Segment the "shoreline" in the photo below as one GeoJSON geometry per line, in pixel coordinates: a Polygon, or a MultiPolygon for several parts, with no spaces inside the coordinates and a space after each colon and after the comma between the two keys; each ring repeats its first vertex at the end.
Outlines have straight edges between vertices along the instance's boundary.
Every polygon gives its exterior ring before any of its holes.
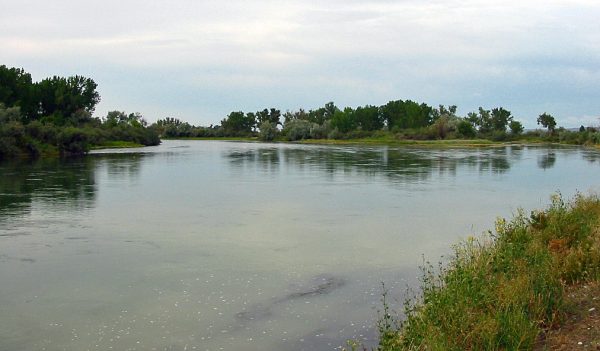
{"type": "MultiPolygon", "coordinates": [[[[177,140],[186,141],[211,141],[234,142],[268,143],[283,144],[345,146],[394,146],[413,147],[436,148],[493,148],[509,146],[546,146],[579,147],[600,150],[600,145],[576,144],[560,142],[552,142],[540,140],[529,140],[525,139],[509,141],[496,141],[485,139],[454,139],[432,140],[421,140],[386,138],[369,138],[343,139],[306,139],[294,141],[282,140],[262,141],[257,137],[179,137],[177,138],[162,138],[161,141],[177,140]]],[[[146,147],[146,145],[128,141],[112,141],[99,145],[94,145],[90,147],[90,151],[117,149],[140,148],[146,147]]],[[[48,147],[41,152],[37,157],[32,157],[23,152],[12,158],[7,158],[3,160],[18,159],[27,159],[64,157],[54,148],[48,147]]],[[[88,153],[79,156],[86,156],[88,153]]]]}

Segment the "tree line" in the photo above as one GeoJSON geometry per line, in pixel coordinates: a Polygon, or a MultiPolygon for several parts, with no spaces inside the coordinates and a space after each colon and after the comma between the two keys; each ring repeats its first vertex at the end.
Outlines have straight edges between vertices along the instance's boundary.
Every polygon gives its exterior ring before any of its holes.
{"type": "Polygon", "coordinates": [[[539,130],[524,132],[524,126],[507,109],[500,107],[490,109],[480,108],[463,116],[457,116],[457,106],[434,106],[409,100],[395,100],[380,106],[370,105],[340,108],[331,101],[316,109],[283,112],[276,108],[267,108],[254,112],[232,111],[216,125],[196,126],[172,117],[161,118],[150,126],[139,113],[112,111],[102,118],[91,116],[100,100],[97,85],[92,79],[81,76],[64,77],[54,76],[34,83],[30,74],[19,68],[11,68],[1,65],[0,70],[0,159],[20,155],[38,156],[44,154],[78,155],[86,153],[92,146],[118,144],[124,142],[140,145],[158,145],[161,137],[171,138],[194,137],[257,137],[263,141],[280,140],[293,141],[307,139],[353,139],[371,137],[383,137],[408,140],[469,139],[477,138],[498,141],[528,139],[579,144],[600,143],[600,133],[594,128],[582,127],[576,132],[557,127],[556,118],[545,112],[538,116],[537,123],[547,131],[539,130]]]}
{"type": "Polygon", "coordinates": [[[20,68],[10,68],[1,64],[0,69],[0,159],[14,157],[22,155],[34,157],[47,154],[76,155],[84,154],[96,145],[105,145],[111,142],[126,142],[144,145],[156,145],[161,142],[157,131],[148,127],[146,122],[140,114],[128,114],[118,111],[109,112],[106,117],[100,118],[91,116],[100,100],[97,85],[92,79],[77,75],[69,77],[53,76],[34,83],[30,74],[20,68]]]}
{"type": "Polygon", "coordinates": [[[208,127],[194,126],[175,118],[167,118],[157,121],[153,126],[163,136],[168,138],[189,137],[257,137],[267,141],[275,139],[293,141],[305,139],[349,139],[388,136],[400,139],[426,140],[459,138],[466,139],[480,138],[501,141],[528,138],[537,138],[549,141],[568,141],[573,143],[600,142],[595,129],[581,127],[580,132],[585,134],[571,134],[566,130],[556,127],[557,123],[553,116],[545,112],[538,117],[537,121],[546,131],[535,130],[524,133],[523,124],[514,117],[510,111],[502,107],[488,109],[480,108],[463,116],[457,116],[457,105],[433,107],[424,103],[419,103],[409,100],[396,100],[380,106],[368,105],[353,108],[349,107],[339,108],[332,102],[328,102],[322,108],[282,112],[275,108],[268,108],[255,112],[232,111],[217,125],[212,125],[208,127]]]}

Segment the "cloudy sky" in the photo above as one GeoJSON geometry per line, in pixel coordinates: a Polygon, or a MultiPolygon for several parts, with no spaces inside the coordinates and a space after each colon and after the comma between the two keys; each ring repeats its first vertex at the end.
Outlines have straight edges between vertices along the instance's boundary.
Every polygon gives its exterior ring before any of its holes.
{"type": "Polygon", "coordinates": [[[504,0],[361,0],[220,0],[107,0],[101,1],[69,0],[0,0],[0,64],[25,68],[37,81],[52,75],[68,76],[78,74],[93,78],[98,84],[102,100],[95,115],[104,115],[111,110],[141,112],[150,122],[170,115],[202,126],[218,122],[231,110],[253,111],[267,107],[276,107],[282,110],[319,107],[331,100],[339,106],[380,105],[390,100],[409,99],[434,105],[458,105],[460,115],[482,107],[504,106],[528,127],[534,127],[537,115],[545,111],[554,114],[561,126],[600,125],[600,0],[504,0]]]}

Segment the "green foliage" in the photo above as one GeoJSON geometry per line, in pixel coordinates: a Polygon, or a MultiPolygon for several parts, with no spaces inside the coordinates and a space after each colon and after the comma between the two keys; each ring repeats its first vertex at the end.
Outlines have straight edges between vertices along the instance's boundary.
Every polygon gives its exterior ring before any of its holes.
{"type": "Polygon", "coordinates": [[[553,325],[562,318],[564,285],[586,280],[600,278],[600,198],[578,196],[569,204],[565,204],[559,196],[554,196],[551,207],[544,211],[534,211],[528,218],[521,210],[511,222],[501,219],[497,221],[495,233],[487,239],[469,239],[455,248],[455,253],[448,265],[435,269],[429,264],[424,265],[421,285],[422,295],[418,300],[409,300],[405,306],[406,319],[400,327],[380,329],[380,350],[431,350],[532,349],[541,328],[553,325]]]}
{"type": "Polygon", "coordinates": [[[493,131],[489,137],[492,141],[495,141],[499,142],[508,140],[509,138],[508,133],[507,135],[506,131],[498,130],[497,131],[493,131]]]}
{"type": "Polygon", "coordinates": [[[90,149],[90,133],[83,129],[72,127],[66,127],[61,130],[57,137],[58,147],[61,154],[66,155],[81,155],[87,153],[90,149]]]}
{"type": "Polygon", "coordinates": [[[270,141],[274,140],[277,135],[278,131],[276,125],[275,125],[267,120],[264,120],[260,125],[259,139],[263,141],[270,141]]]}
{"type": "Polygon", "coordinates": [[[281,124],[280,120],[281,114],[280,110],[273,108],[269,109],[271,110],[266,109],[256,112],[255,115],[251,113],[247,114],[247,117],[249,121],[255,116],[256,116],[256,122],[261,126],[264,122],[268,122],[276,126],[281,124]]]}
{"type": "Polygon", "coordinates": [[[513,120],[509,122],[509,127],[513,135],[519,135],[523,133],[524,129],[524,128],[521,122],[513,120]]]}
{"type": "Polygon", "coordinates": [[[372,131],[381,130],[384,126],[385,121],[382,115],[381,115],[378,107],[369,105],[362,107],[357,107],[354,113],[354,119],[357,125],[361,130],[368,131],[372,131]]]}
{"type": "MultiPolygon", "coordinates": [[[[227,118],[221,121],[221,125],[227,134],[233,136],[244,136],[251,135],[252,131],[255,126],[256,122],[253,115],[247,115],[240,111],[235,112],[231,112],[227,117],[227,118]]],[[[267,111],[267,116],[269,111],[265,110],[262,112],[267,111]]],[[[266,118],[268,119],[268,115],[266,118]]]]}
{"type": "Polygon", "coordinates": [[[21,69],[0,66],[0,159],[25,156],[34,157],[52,155],[59,153],[66,156],[85,154],[92,145],[97,145],[112,141],[124,141],[147,145],[158,145],[160,141],[157,130],[149,128],[140,114],[127,114],[117,111],[110,112],[104,120],[92,117],[92,113],[100,99],[95,81],[78,75],[66,78],[55,76],[36,83],[32,82],[30,75],[21,69]]]}
{"type": "Polygon", "coordinates": [[[21,111],[19,106],[9,107],[8,108],[2,103],[0,103],[0,124],[11,122],[17,122],[22,120],[21,115],[21,111]]]}
{"type": "Polygon", "coordinates": [[[433,123],[433,109],[429,106],[425,104],[419,104],[410,100],[397,100],[388,102],[386,105],[380,107],[381,118],[385,121],[389,129],[398,128],[404,129],[426,127],[433,123]]]}
{"type": "Polygon", "coordinates": [[[491,122],[493,131],[498,131],[505,132],[509,123],[514,119],[511,115],[511,112],[501,107],[492,109],[491,116],[491,122]]]}
{"type": "Polygon", "coordinates": [[[91,79],[76,75],[68,78],[55,76],[51,78],[47,78],[36,84],[35,89],[36,102],[39,102],[39,115],[47,118],[51,118],[53,124],[58,125],[65,125],[70,124],[68,119],[79,110],[82,110],[90,113],[94,111],[95,107],[100,100],[100,96],[96,90],[97,84],[91,79]]]}
{"type": "MultiPolygon", "coordinates": [[[[580,145],[595,145],[600,144],[600,133],[593,128],[588,128],[583,131],[576,132],[563,129],[558,129],[558,141],[562,143],[580,145]]],[[[547,139],[554,138],[556,133],[543,136],[547,139]]]]}
{"type": "Polygon", "coordinates": [[[544,113],[540,115],[537,119],[537,125],[541,125],[545,128],[547,128],[549,133],[554,133],[556,125],[556,123],[555,118],[551,115],[544,112],[544,113]]]}
{"type": "Polygon", "coordinates": [[[315,124],[303,119],[292,119],[285,123],[282,133],[288,141],[293,141],[311,138],[311,129],[315,124]]]}
{"type": "Polygon", "coordinates": [[[343,110],[345,111],[337,110],[331,119],[331,124],[332,128],[336,129],[342,133],[347,133],[357,128],[357,123],[355,113],[355,111],[351,108],[348,107],[343,110]]]}
{"type": "Polygon", "coordinates": [[[25,115],[30,116],[37,113],[37,106],[34,97],[34,85],[32,81],[31,75],[20,68],[9,68],[4,65],[0,65],[0,102],[6,106],[11,107],[17,107],[21,109],[25,115]]]}
{"type": "Polygon", "coordinates": [[[430,128],[437,139],[445,139],[450,131],[450,125],[449,118],[447,115],[443,115],[436,119],[436,120],[430,128]]]}
{"type": "Polygon", "coordinates": [[[457,127],[457,131],[460,136],[466,138],[472,138],[476,136],[476,130],[473,124],[467,120],[463,120],[458,123],[457,127]]]}
{"type": "Polygon", "coordinates": [[[474,119],[475,125],[478,126],[478,131],[483,134],[489,133],[494,129],[490,110],[486,110],[479,106],[478,114],[474,113],[470,114],[468,117],[474,119]]]}
{"type": "Polygon", "coordinates": [[[9,156],[21,153],[21,147],[23,143],[24,129],[23,125],[17,121],[11,121],[9,122],[0,124],[0,159],[9,157],[9,156]]]}

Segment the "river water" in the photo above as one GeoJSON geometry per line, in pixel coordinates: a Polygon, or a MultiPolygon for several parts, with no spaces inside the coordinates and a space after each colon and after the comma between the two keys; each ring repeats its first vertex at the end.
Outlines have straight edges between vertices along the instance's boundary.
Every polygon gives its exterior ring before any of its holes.
{"type": "Polygon", "coordinates": [[[79,160],[0,163],[0,350],[333,350],[345,345],[346,339],[356,339],[368,346],[376,345],[376,323],[384,281],[393,306],[399,309],[407,286],[416,287],[422,261],[436,262],[451,253],[451,245],[470,235],[480,235],[492,227],[496,216],[510,216],[521,207],[528,211],[548,205],[550,194],[560,191],[566,199],[578,192],[599,191],[600,151],[566,147],[508,147],[453,149],[402,147],[325,146],[206,141],[165,141],[161,146],[138,149],[100,151],[79,160]]]}

